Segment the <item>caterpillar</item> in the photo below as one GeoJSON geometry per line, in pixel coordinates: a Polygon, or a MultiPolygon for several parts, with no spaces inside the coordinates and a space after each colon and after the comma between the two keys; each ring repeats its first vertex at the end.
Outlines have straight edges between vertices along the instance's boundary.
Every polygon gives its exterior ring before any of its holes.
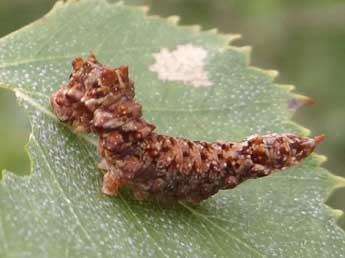
{"type": "Polygon", "coordinates": [[[144,119],[142,115],[142,107],[135,99],[135,93],[134,82],[129,79],[128,67],[124,66],[115,69],[109,68],[100,63],[92,53],[86,61],[80,57],[74,59],[72,63],[73,68],[69,81],[50,97],[52,109],[58,119],[72,126],[77,132],[86,133],[93,133],[99,136],[98,151],[102,159],[98,167],[104,171],[102,191],[107,195],[116,196],[120,188],[125,187],[132,189],[136,199],[141,200],[152,198],[161,201],[174,201],[183,200],[197,204],[215,194],[220,190],[233,188],[246,180],[265,176],[294,165],[298,163],[311,154],[317,145],[324,139],[324,135],[320,135],[313,138],[301,137],[289,133],[281,134],[253,135],[240,142],[215,142],[195,141],[158,134],[154,132],[155,126],[144,119]]]}

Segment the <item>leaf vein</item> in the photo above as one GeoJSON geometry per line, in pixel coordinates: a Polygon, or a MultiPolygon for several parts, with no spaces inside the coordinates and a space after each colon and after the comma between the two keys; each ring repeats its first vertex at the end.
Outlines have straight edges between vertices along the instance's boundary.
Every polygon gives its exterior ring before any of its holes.
{"type": "Polygon", "coordinates": [[[266,255],[253,246],[250,245],[243,240],[239,238],[227,231],[226,231],[221,227],[217,224],[212,221],[206,216],[205,215],[198,212],[190,207],[184,203],[180,201],[179,204],[186,209],[196,216],[202,218],[209,223],[214,226],[228,236],[246,248],[254,253],[255,253],[261,257],[266,257],[266,255]]]}
{"type": "MultiPolygon", "coordinates": [[[[91,236],[87,231],[85,227],[82,224],[79,218],[72,205],[69,204],[73,203],[71,201],[66,195],[49,162],[47,158],[47,155],[43,149],[43,148],[39,142],[39,140],[38,142],[34,136],[33,135],[32,139],[39,149],[42,155],[43,159],[46,164],[49,171],[55,183],[66,203],[69,209],[77,224],[82,231],[85,236],[89,241],[91,245],[96,249],[93,250],[98,250],[98,248],[95,244],[91,236]]],[[[99,252],[95,252],[98,257],[102,257],[99,252]]]]}

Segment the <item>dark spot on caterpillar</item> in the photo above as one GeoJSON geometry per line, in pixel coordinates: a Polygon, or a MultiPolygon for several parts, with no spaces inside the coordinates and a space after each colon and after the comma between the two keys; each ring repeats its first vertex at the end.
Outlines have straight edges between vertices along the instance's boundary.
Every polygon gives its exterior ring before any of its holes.
{"type": "Polygon", "coordinates": [[[212,143],[195,141],[163,135],[159,135],[154,132],[155,126],[142,118],[142,107],[135,99],[134,83],[128,78],[128,67],[109,68],[98,62],[95,56],[91,54],[87,61],[77,57],[72,63],[73,69],[69,82],[65,84],[51,96],[51,103],[53,111],[60,120],[73,126],[77,131],[96,134],[100,137],[99,150],[102,160],[99,167],[106,171],[103,180],[103,192],[109,195],[117,195],[119,187],[130,187],[134,192],[134,196],[140,200],[150,198],[167,201],[172,200],[185,200],[196,203],[208,198],[220,190],[233,188],[248,179],[266,176],[274,172],[296,164],[311,154],[317,144],[323,140],[323,135],[312,138],[301,137],[291,134],[284,134],[254,135],[241,142],[230,142],[226,143],[218,142],[212,143]]]}

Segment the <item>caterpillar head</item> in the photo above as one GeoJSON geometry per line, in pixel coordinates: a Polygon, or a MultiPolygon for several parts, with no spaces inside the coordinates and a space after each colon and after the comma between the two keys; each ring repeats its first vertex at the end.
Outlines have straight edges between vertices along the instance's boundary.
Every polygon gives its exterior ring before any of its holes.
{"type": "Polygon", "coordinates": [[[134,84],[129,78],[128,73],[128,67],[124,66],[113,69],[105,66],[98,62],[94,54],[90,54],[86,60],[80,57],[74,59],[72,63],[73,69],[68,82],[62,86],[59,90],[52,95],[51,100],[51,104],[53,111],[60,120],[69,123],[80,132],[90,132],[93,116],[95,111],[105,106],[109,106],[114,103],[122,101],[132,101],[135,95],[134,84]]]}
{"type": "MultiPolygon", "coordinates": [[[[134,83],[129,79],[128,72],[128,67],[124,66],[113,69],[105,66],[98,62],[94,54],[90,54],[87,60],[85,61],[81,58],[77,58],[72,62],[73,70],[70,79],[70,83],[75,84],[74,87],[82,88],[83,92],[83,96],[79,100],[92,112],[103,105],[107,105],[111,102],[124,98],[129,99],[133,99],[135,94],[134,89],[134,83]]],[[[82,94],[78,94],[78,97],[82,94]]]]}

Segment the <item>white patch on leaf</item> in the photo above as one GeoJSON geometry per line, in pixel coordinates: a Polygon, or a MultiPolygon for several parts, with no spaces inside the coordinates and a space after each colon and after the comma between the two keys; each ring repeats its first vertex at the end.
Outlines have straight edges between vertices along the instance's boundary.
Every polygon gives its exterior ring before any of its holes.
{"type": "Polygon", "coordinates": [[[207,87],[213,84],[208,78],[207,71],[204,70],[207,57],[208,53],[207,50],[201,47],[190,44],[184,45],[178,45],[176,50],[170,51],[166,48],[164,48],[158,53],[153,54],[155,59],[155,63],[150,66],[150,71],[157,73],[160,80],[167,81],[181,81],[186,84],[190,84],[196,87],[200,87],[202,86],[207,87]]]}

